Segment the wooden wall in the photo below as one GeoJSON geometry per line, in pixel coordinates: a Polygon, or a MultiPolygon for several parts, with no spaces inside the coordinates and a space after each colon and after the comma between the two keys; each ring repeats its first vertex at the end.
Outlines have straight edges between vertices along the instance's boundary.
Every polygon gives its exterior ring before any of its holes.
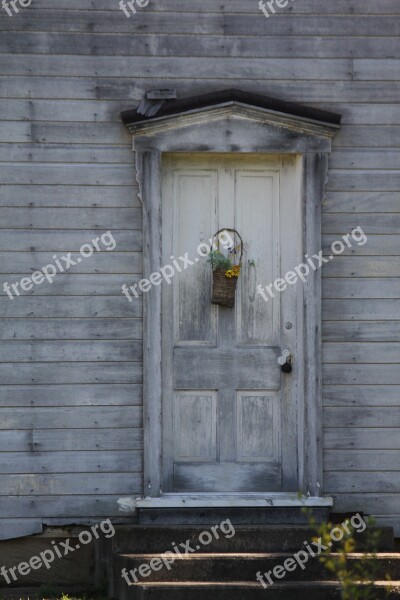
{"type": "Polygon", "coordinates": [[[367,245],[354,248],[325,267],[323,292],[325,467],[325,490],[334,495],[339,510],[363,509],[400,528],[400,197],[400,5],[399,0],[298,0],[268,19],[258,9],[257,0],[150,0],[150,5],[128,19],[113,0],[33,0],[32,5],[11,18],[0,8],[0,207],[0,283],[13,282],[52,261],[52,255],[76,251],[98,234],[111,229],[118,245],[114,252],[99,253],[61,276],[12,301],[4,293],[0,298],[0,381],[0,535],[5,537],[39,530],[42,523],[74,522],[118,514],[117,497],[141,492],[141,301],[130,304],[120,293],[120,286],[141,276],[141,222],[129,137],[120,121],[119,111],[135,106],[149,88],[176,87],[180,97],[232,86],[343,113],[343,127],[334,143],[323,219],[324,247],[358,225],[370,236],[367,245]]]}

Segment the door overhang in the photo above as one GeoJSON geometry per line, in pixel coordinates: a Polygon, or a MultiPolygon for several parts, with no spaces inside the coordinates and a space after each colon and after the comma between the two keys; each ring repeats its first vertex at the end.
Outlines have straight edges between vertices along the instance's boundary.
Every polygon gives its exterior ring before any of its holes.
{"type": "MultiPolygon", "coordinates": [[[[229,89],[219,93],[165,103],[154,116],[146,117],[136,109],[123,112],[122,118],[132,136],[140,198],[143,204],[143,261],[144,279],[162,268],[162,195],[161,158],[163,153],[240,153],[295,154],[302,157],[302,174],[303,254],[318,254],[321,248],[321,210],[328,168],[328,156],[331,150],[332,139],[340,127],[340,115],[229,89]]],[[[319,498],[323,495],[321,359],[321,271],[311,271],[304,285],[304,357],[305,365],[299,411],[299,488],[304,496],[319,498]]],[[[144,295],[143,324],[144,343],[143,348],[144,457],[144,497],[156,499],[162,497],[162,317],[161,312],[162,286],[154,286],[150,293],[144,295]]]]}

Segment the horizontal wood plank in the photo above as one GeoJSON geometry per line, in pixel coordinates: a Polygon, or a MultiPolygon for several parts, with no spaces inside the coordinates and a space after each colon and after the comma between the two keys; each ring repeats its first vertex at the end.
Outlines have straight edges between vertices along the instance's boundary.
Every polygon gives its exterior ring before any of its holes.
{"type": "MultiPolygon", "coordinates": [[[[19,274],[30,275],[36,271],[42,270],[46,265],[55,264],[55,260],[59,259],[63,270],[68,263],[67,258],[69,258],[76,264],[70,263],[67,274],[70,275],[79,273],[94,274],[109,274],[111,278],[119,274],[141,274],[142,270],[142,257],[141,253],[119,252],[117,245],[113,251],[107,251],[105,246],[98,242],[100,251],[95,250],[91,257],[83,257],[78,253],[72,252],[70,256],[66,254],[57,254],[41,252],[1,252],[0,271],[1,274],[19,274]]],[[[111,241],[106,236],[107,244],[111,241]]],[[[100,277],[98,282],[105,279],[100,277]]],[[[62,275],[58,266],[59,275],[62,275]]]]}
{"type": "Polygon", "coordinates": [[[323,234],[344,234],[348,233],[357,227],[361,227],[366,235],[373,234],[397,234],[400,226],[400,212],[389,214],[371,214],[367,213],[353,214],[351,218],[346,214],[325,214],[322,221],[323,234]]]}
{"type": "Polygon", "coordinates": [[[390,407],[385,406],[371,407],[325,407],[323,413],[323,421],[325,427],[352,428],[377,427],[382,428],[387,427],[391,428],[398,427],[400,432],[400,400],[398,406],[390,407]]]}
{"type": "MultiPolygon", "coordinates": [[[[349,239],[350,247],[344,242],[345,247],[343,252],[340,256],[345,256],[352,255],[356,257],[365,256],[371,256],[375,257],[379,256],[392,257],[396,257],[400,254],[400,250],[398,242],[398,236],[394,235],[369,235],[367,243],[362,245],[352,238],[349,239]]],[[[333,234],[322,236],[322,248],[325,256],[329,256],[332,252],[332,245],[340,239],[340,238],[333,234]]],[[[377,259],[383,262],[390,259],[377,259]]],[[[362,262],[358,258],[355,264],[362,262]]],[[[360,236],[357,235],[356,239],[360,240],[360,236]]]]}
{"type": "Polygon", "coordinates": [[[388,406],[399,406],[400,402],[397,386],[382,385],[380,386],[366,386],[366,385],[354,387],[350,386],[337,386],[324,386],[323,391],[323,402],[325,407],[339,407],[337,406],[350,407],[375,406],[375,407],[388,406]]]}
{"type": "Polygon", "coordinates": [[[362,146],[372,148],[378,147],[399,148],[399,140],[400,126],[394,125],[349,125],[342,129],[335,138],[334,143],[334,147],[355,147],[362,146]]]}
{"type": "MultiPolygon", "coordinates": [[[[29,184],[34,185],[39,184],[46,184],[67,185],[72,182],[76,185],[87,185],[134,186],[136,183],[132,164],[113,165],[101,164],[103,165],[91,164],[45,164],[41,163],[29,164],[14,162],[5,162],[1,164],[2,176],[2,181],[6,184],[29,184]]],[[[126,209],[116,209],[116,215],[122,214],[126,209]]],[[[131,209],[131,211],[136,211],[136,209],[131,209]]],[[[17,214],[22,212],[20,209],[17,214]]]]}
{"type": "Polygon", "coordinates": [[[32,431],[26,430],[18,430],[10,431],[0,430],[0,452],[27,452],[32,451],[32,431]]]}
{"type": "Polygon", "coordinates": [[[21,519],[4,519],[0,518],[0,540],[6,540],[18,537],[23,537],[30,536],[35,534],[42,533],[43,527],[42,519],[29,519],[25,518],[21,519]]]}
{"type": "Polygon", "coordinates": [[[324,456],[324,468],[326,472],[331,471],[392,471],[394,465],[400,464],[400,450],[327,450],[324,456]]]}
{"type": "Polygon", "coordinates": [[[382,170],[374,169],[376,170],[338,169],[331,169],[329,175],[327,186],[327,191],[376,191],[381,192],[398,190],[400,187],[400,171],[387,168],[382,170]]]}
{"type": "Polygon", "coordinates": [[[372,81],[376,80],[385,81],[392,81],[390,80],[398,81],[398,76],[400,68],[400,60],[397,58],[392,58],[388,59],[355,59],[354,64],[354,80],[365,80],[372,81]]]}
{"type": "MultiPolygon", "coordinates": [[[[94,166],[101,164],[101,169],[104,165],[117,164],[119,168],[124,165],[129,165],[131,172],[133,169],[133,156],[130,146],[104,145],[70,144],[66,145],[60,144],[31,144],[0,144],[0,162],[25,163],[35,164],[40,163],[45,163],[47,167],[49,164],[58,163],[68,164],[71,169],[73,164],[94,166]]],[[[9,106],[11,104],[8,100],[0,101],[0,108],[2,104],[9,106]]],[[[110,189],[111,194],[118,195],[118,190],[110,189]]],[[[72,112],[76,119],[80,116],[74,109],[72,112]]],[[[67,186],[76,181],[70,179],[67,183],[67,186]]],[[[58,182],[56,190],[60,190],[61,187],[58,182]]],[[[60,104],[50,101],[53,106],[60,104]]],[[[121,185],[121,181],[118,181],[117,187],[121,185]]],[[[63,113],[63,121],[65,121],[65,114],[63,113]]],[[[136,180],[132,185],[136,187],[136,180]]],[[[106,186],[113,184],[106,182],[106,186]]],[[[14,104],[20,101],[14,100],[14,104]]]]}
{"type": "MultiPolygon", "coordinates": [[[[85,77],[73,78],[60,75],[54,78],[44,77],[14,76],[10,75],[6,77],[0,77],[3,98],[25,98],[28,92],[30,98],[61,99],[124,100],[127,108],[137,105],[147,91],[149,84],[148,78],[125,79],[108,77],[85,77]]],[[[392,82],[390,86],[383,87],[381,82],[329,81],[314,81],[311,87],[308,82],[297,79],[280,81],[274,80],[251,79],[244,76],[240,80],[242,88],[250,92],[272,96],[295,102],[317,103],[315,104],[338,102],[342,103],[357,102],[365,102],[366,97],[372,102],[397,103],[400,91],[400,83],[392,82]]],[[[162,78],[156,72],[151,79],[152,85],[155,89],[162,88],[179,87],[181,97],[198,95],[221,90],[221,82],[225,85],[223,78],[215,78],[211,69],[207,80],[189,78],[182,78],[182,72],[175,76],[162,78]]],[[[118,143],[129,143],[129,136],[125,136],[125,140],[118,143]]],[[[90,130],[101,128],[102,124],[95,127],[91,126],[90,130]]],[[[105,144],[104,140],[97,140],[98,144],[105,144]]],[[[80,143],[75,138],[74,143],[80,143]]],[[[19,141],[30,141],[23,139],[19,141]]],[[[107,143],[111,143],[107,138],[107,143]]]]}
{"type": "Polygon", "coordinates": [[[340,472],[327,472],[325,475],[325,489],[328,494],[333,491],[336,493],[373,493],[400,493],[400,471],[380,472],[346,472],[342,471],[340,472]]]}
{"type": "MultiPolygon", "coordinates": [[[[0,222],[6,224],[9,229],[41,229],[45,228],[49,230],[56,229],[93,229],[102,231],[127,229],[136,230],[141,229],[141,208],[100,208],[78,208],[70,208],[66,209],[60,208],[6,208],[0,208],[0,222]]],[[[83,243],[91,243],[91,239],[81,241],[83,243]]],[[[99,246],[104,250],[104,246],[99,242],[99,246]]]]}
{"type": "Polygon", "coordinates": [[[13,318],[13,317],[46,318],[110,318],[108,317],[116,318],[141,317],[142,311],[142,303],[141,298],[135,299],[135,302],[130,303],[125,297],[117,295],[118,296],[78,296],[74,297],[68,296],[44,296],[40,297],[20,296],[17,303],[6,297],[0,296],[0,309],[2,317],[13,318]]]}
{"type": "MultiPolygon", "coordinates": [[[[393,321],[398,319],[400,307],[400,299],[386,300],[387,299],[372,300],[357,299],[343,300],[337,299],[335,300],[323,300],[323,317],[327,320],[334,322],[343,320],[361,322],[364,320],[370,320],[374,321],[380,319],[383,323],[383,327],[390,328],[393,321]]],[[[394,325],[393,332],[396,333],[396,325],[394,325]]]]}
{"type": "MultiPolygon", "coordinates": [[[[358,278],[362,277],[377,278],[387,277],[389,278],[400,277],[400,265],[399,256],[371,257],[364,257],[354,256],[350,257],[338,256],[335,257],[332,253],[333,258],[331,262],[327,263],[324,268],[324,277],[358,278]]],[[[392,252],[399,251],[392,246],[392,252]]],[[[357,253],[357,244],[354,248],[354,252],[357,253]]]]}
{"type": "Polygon", "coordinates": [[[323,205],[323,218],[325,218],[325,213],[375,213],[378,207],[380,213],[393,213],[398,212],[398,192],[327,192],[323,205]]]}
{"type": "MultiPolygon", "coordinates": [[[[364,170],[368,174],[368,169],[379,169],[383,170],[392,169],[398,169],[400,162],[400,150],[396,149],[368,148],[341,148],[335,150],[330,157],[329,164],[331,169],[345,169],[351,172],[353,169],[364,170]]],[[[393,105],[383,105],[387,107],[395,107],[390,109],[380,111],[379,105],[370,105],[359,105],[356,115],[357,122],[365,118],[366,124],[376,123],[380,121],[391,121],[396,125],[397,116],[395,116],[394,109],[398,109],[398,113],[400,116],[400,107],[393,105]],[[376,109],[374,113],[372,109],[376,109]]],[[[337,106],[332,104],[331,108],[337,110],[337,106]]],[[[381,207],[379,204],[379,211],[381,212],[381,207]]],[[[374,205],[375,211],[378,206],[374,205]]],[[[332,194],[331,191],[328,196],[332,194]]],[[[384,124],[390,124],[385,122],[384,124]]]]}
{"type": "MultiPolygon", "coordinates": [[[[125,274],[116,275],[77,274],[70,272],[65,274],[58,273],[51,283],[45,279],[41,285],[34,285],[30,291],[23,291],[20,286],[13,288],[9,287],[8,292],[2,288],[5,282],[10,286],[22,280],[21,275],[0,275],[0,296],[5,296],[10,301],[19,300],[25,296],[31,297],[40,296],[91,296],[95,295],[108,296],[120,296],[122,293],[122,287],[124,284],[131,285],[136,283],[140,280],[140,276],[125,274]]],[[[139,296],[135,297],[131,296],[131,304],[135,303],[139,300],[139,296]]],[[[125,294],[123,298],[125,302],[130,303],[125,294]]],[[[32,274],[28,273],[26,275],[30,276],[32,274]]]]}
{"type": "MultiPolygon", "coordinates": [[[[244,4],[242,0],[230,0],[229,5],[220,4],[212,0],[203,0],[201,4],[191,2],[185,3],[180,0],[158,0],[157,5],[147,6],[147,11],[198,13],[232,13],[259,14],[259,7],[252,3],[244,4]]],[[[342,14],[348,12],[355,15],[384,14],[394,15],[400,13],[400,9],[395,0],[381,0],[379,7],[373,0],[336,0],[331,4],[324,5],[322,14],[342,14]]],[[[36,0],[33,9],[38,10],[48,9],[77,10],[89,10],[93,8],[92,0],[69,0],[67,6],[64,0],[36,0]]],[[[321,5],[319,0],[303,0],[302,4],[296,4],[290,7],[290,14],[321,14],[321,5]]],[[[113,11],[119,10],[113,0],[96,0],[96,10],[113,11]]]]}
{"type": "MultiPolygon", "coordinates": [[[[272,64],[262,59],[254,58],[250,59],[242,58],[237,59],[228,57],[222,62],[217,58],[209,58],[163,57],[137,57],[133,63],[129,57],[95,57],[81,56],[78,61],[74,57],[53,55],[51,63],[47,58],[40,55],[23,55],[3,54],[0,66],[0,75],[58,76],[61,71],[64,76],[87,77],[96,72],[103,76],[124,77],[143,77],[150,72],[162,73],[168,78],[184,72],[186,77],[207,78],[211,71],[216,78],[235,79],[242,75],[249,79],[289,79],[296,77],[312,80],[347,80],[351,78],[351,61],[347,59],[299,59],[295,58],[285,59],[276,58],[272,64]]],[[[41,137],[37,132],[45,130],[41,125],[32,125],[32,137],[41,137]]],[[[124,20],[117,15],[116,32],[124,20]]],[[[32,27],[35,20],[35,13],[29,22],[32,27]]],[[[96,128],[104,130],[106,126],[98,124],[96,128]]],[[[118,126],[108,128],[117,133],[118,126]]],[[[256,18],[255,27],[260,20],[263,26],[261,18],[256,18]]],[[[105,25],[103,20],[98,23],[105,25]]]]}
{"type": "MultiPolygon", "coordinates": [[[[45,524],[48,518],[58,519],[58,524],[63,519],[63,523],[74,522],[74,517],[79,517],[80,519],[89,518],[93,519],[93,515],[97,516],[97,523],[100,517],[122,517],[119,510],[118,499],[122,496],[115,491],[115,494],[103,495],[99,494],[91,495],[59,495],[53,496],[45,495],[31,495],[27,496],[19,495],[2,497],[2,517],[5,518],[21,517],[21,515],[31,514],[33,518],[37,518],[42,519],[45,524]]],[[[135,495],[140,495],[142,484],[135,491],[135,495]]]]}
{"type": "MultiPolygon", "coordinates": [[[[364,343],[355,342],[349,343],[338,343],[326,342],[323,346],[323,350],[322,359],[324,363],[337,364],[391,364],[395,365],[400,363],[400,342],[394,342],[388,343],[384,342],[364,343]]],[[[392,369],[397,369],[394,365],[392,369]]]]}
{"type": "MultiPolygon", "coordinates": [[[[383,278],[377,277],[363,278],[323,278],[323,298],[326,300],[332,298],[340,300],[345,299],[357,298],[362,299],[379,299],[379,302],[375,302],[377,314],[382,314],[382,310],[387,306],[390,307],[391,303],[385,304],[385,300],[392,299],[400,299],[400,282],[398,278],[383,278]]],[[[358,316],[363,319],[361,311],[358,316]]],[[[360,302],[360,309],[364,305],[360,302]]],[[[387,317],[383,316],[378,318],[384,319],[387,317]]],[[[322,308],[326,311],[326,307],[322,308]]]]}
{"type": "Polygon", "coordinates": [[[393,365],[389,364],[364,364],[360,365],[348,364],[325,364],[323,368],[323,373],[324,381],[327,385],[336,384],[345,385],[343,384],[354,385],[400,385],[400,369],[393,365]]]}
{"type": "MultiPolygon", "coordinates": [[[[74,186],[71,180],[67,186],[53,185],[1,185],[0,190],[0,206],[43,207],[51,207],[56,208],[69,207],[118,208],[139,207],[140,203],[138,199],[136,187],[128,186],[74,186]]],[[[75,152],[76,145],[72,144],[70,152],[79,158],[79,151],[75,152]]],[[[31,148],[31,145],[27,145],[27,154],[31,148]]],[[[57,149],[52,156],[57,157],[57,149]]],[[[64,146],[68,155],[68,146],[64,146]]],[[[40,157],[40,150],[36,156],[40,157]]],[[[64,155],[64,160],[68,157],[64,155]]]]}
{"type": "Polygon", "coordinates": [[[34,453],[16,452],[5,452],[0,455],[0,474],[24,474],[29,473],[33,474],[46,473],[85,473],[89,476],[93,473],[142,473],[142,459],[140,451],[112,451],[108,450],[101,452],[92,451],[88,452],[77,451],[65,452],[38,452],[34,453]]]}
{"type": "MultiPolygon", "coordinates": [[[[231,57],[235,56],[261,58],[282,58],[286,57],[309,58],[317,55],[321,58],[345,58],[352,56],[359,58],[380,58],[384,55],[394,56],[398,50],[397,37],[379,37],[371,34],[360,43],[358,37],[342,36],[339,43],[337,37],[319,36],[314,32],[308,37],[284,35],[277,37],[271,33],[262,36],[262,44],[259,36],[247,35],[220,35],[206,36],[194,33],[190,35],[191,56],[201,57],[210,56],[231,57]]],[[[79,37],[75,33],[61,32],[56,33],[46,32],[10,32],[4,31],[0,40],[0,49],[1,53],[26,54],[30,53],[41,54],[50,54],[57,53],[65,55],[75,54],[97,56],[104,54],[108,56],[187,56],[187,34],[176,33],[172,35],[145,33],[135,36],[124,33],[118,34],[119,44],[115,45],[115,36],[108,33],[80,33],[79,37]]],[[[248,3],[246,9],[254,8],[252,4],[248,3]]],[[[213,6],[220,10],[220,6],[214,2],[213,6]]],[[[186,4],[189,12],[192,4],[186,4]]],[[[230,11],[232,2],[228,5],[230,11]]]]}
{"type": "Polygon", "coordinates": [[[325,449],[356,449],[361,450],[365,449],[388,450],[400,450],[400,430],[397,428],[380,428],[326,428],[324,432],[325,445],[325,449]]]}
{"type": "Polygon", "coordinates": [[[142,386],[134,384],[115,384],[111,385],[103,384],[69,385],[52,385],[44,384],[42,385],[15,385],[7,386],[3,384],[0,388],[0,404],[2,408],[9,407],[47,407],[52,408],[68,406],[125,406],[142,405],[142,386]]]}
{"type": "MultiPolygon", "coordinates": [[[[77,229],[80,220],[75,221],[75,230],[58,229],[56,232],[49,229],[32,229],[28,231],[21,229],[3,229],[0,238],[0,250],[19,252],[23,251],[27,252],[40,251],[58,252],[79,251],[83,244],[90,243],[94,239],[106,233],[109,229],[103,228],[89,230],[81,229],[77,229]]],[[[142,233],[141,229],[131,230],[112,230],[112,234],[116,242],[116,248],[118,252],[142,252],[142,233]]],[[[76,220],[79,216],[76,212],[76,220]]]]}
{"type": "MultiPolygon", "coordinates": [[[[32,445],[32,449],[36,452],[72,451],[131,450],[143,449],[143,431],[139,428],[124,428],[120,430],[104,428],[106,429],[93,429],[57,430],[53,429],[47,430],[36,430],[31,433],[32,445]]],[[[10,432],[0,432],[0,436],[8,433],[10,432]]]]}
{"type": "Polygon", "coordinates": [[[13,318],[15,319],[0,319],[0,328],[3,340],[97,340],[101,339],[108,340],[123,340],[127,339],[142,340],[142,319],[124,319],[118,318],[110,319],[29,319],[13,318]]]}
{"type": "Polygon", "coordinates": [[[355,322],[341,321],[327,321],[323,322],[322,331],[322,337],[325,342],[400,342],[400,321],[389,320],[385,321],[366,321],[357,319],[355,322]]]}
{"type": "Polygon", "coordinates": [[[43,406],[26,408],[14,408],[0,408],[0,415],[1,420],[0,429],[36,429],[49,429],[53,430],[68,429],[97,429],[112,428],[119,429],[142,427],[142,408],[138,406],[84,406],[66,407],[48,408],[43,406]]]}
{"type": "Polygon", "coordinates": [[[11,496],[16,495],[25,496],[45,495],[49,496],[60,495],[81,495],[83,494],[94,495],[116,494],[127,495],[135,493],[141,486],[141,475],[133,472],[128,478],[125,473],[92,473],[89,478],[87,474],[77,473],[71,474],[59,474],[43,475],[39,474],[11,475],[2,478],[2,485],[0,489],[0,496],[11,496]]]}
{"type": "Polygon", "coordinates": [[[104,362],[100,363],[96,362],[78,363],[38,363],[33,364],[25,363],[6,363],[0,364],[0,376],[3,384],[7,385],[22,384],[59,384],[78,383],[82,384],[91,383],[120,383],[131,384],[142,383],[142,367],[141,363],[133,362],[104,362]]]}
{"type": "Polygon", "coordinates": [[[387,493],[383,494],[375,493],[371,494],[365,493],[355,493],[337,494],[333,492],[332,493],[334,500],[334,506],[337,511],[348,512],[364,511],[365,514],[376,515],[382,514],[395,515],[399,515],[400,494],[394,493],[387,493]]]}
{"type": "Polygon", "coordinates": [[[65,362],[71,363],[84,362],[122,362],[138,361],[142,360],[142,342],[138,340],[123,340],[119,341],[109,340],[72,341],[68,340],[32,340],[28,341],[10,340],[1,340],[0,345],[0,363],[41,363],[48,362],[52,363],[65,362]]]}

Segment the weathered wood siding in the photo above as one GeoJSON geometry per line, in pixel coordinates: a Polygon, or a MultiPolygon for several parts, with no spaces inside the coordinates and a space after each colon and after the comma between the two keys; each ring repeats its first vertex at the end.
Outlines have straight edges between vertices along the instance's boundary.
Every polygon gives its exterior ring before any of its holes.
{"type": "Polygon", "coordinates": [[[112,230],[118,246],[113,252],[97,253],[54,281],[11,301],[4,293],[0,298],[2,342],[0,346],[0,495],[0,534],[5,536],[38,530],[42,522],[66,522],[118,514],[117,497],[141,492],[142,455],[141,374],[141,301],[130,304],[120,293],[121,284],[135,281],[141,275],[141,220],[129,137],[120,121],[119,111],[135,105],[149,88],[176,87],[180,97],[234,86],[343,113],[343,128],[334,141],[323,220],[324,247],[357,225],[370,237],[366,246],[354,247],[325,267],[323,292],[325,469],[325,491],[334,495],[338,510],[363,509],[400,528],[400,282],[399,278],[400,176],[400,4],[398,0],[296,0],[268,19],[259,11],[256,0],[153,0],[128,19],[113,0],[35,0],[11,18],[0,8],[0,162],[1,174],[0,203],[0,283],[13,282],[52,261],[52,255],[74,252],[101,232],[112,230]]]}

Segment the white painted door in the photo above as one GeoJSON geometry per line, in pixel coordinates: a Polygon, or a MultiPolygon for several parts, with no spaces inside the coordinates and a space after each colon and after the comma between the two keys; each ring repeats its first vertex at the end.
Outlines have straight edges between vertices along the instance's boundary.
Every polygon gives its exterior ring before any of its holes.
{"type": "Polygon", "coordinates": [[[298,413],[299,375],[302,369],[301,358],[302,305],[299,284],[289,287],[266,302],[257,291],[257,285],[269,285],[301,262],[301,217],[299,161],[294,157],[259,155],[166,155],[163,165],[163,196],[162,207],[163,265],[178,259],[182,272],[177,269],[170,285],[163,283],[162,325],[163,347],[163,468],[164,492],[261,492],[298,490],[298,413]],[[245,249],[234,309],[217,307],[210,303],[212,272],[207,259],[199,258],[197,247],[221,227],[235,227],[243,238],[245,249]],[[277,360],[284,348],[293,354],[293,373],[283,374],[277,360]],[[194,264],[185,266],[178,258],[186,255],[194,264]]]}

